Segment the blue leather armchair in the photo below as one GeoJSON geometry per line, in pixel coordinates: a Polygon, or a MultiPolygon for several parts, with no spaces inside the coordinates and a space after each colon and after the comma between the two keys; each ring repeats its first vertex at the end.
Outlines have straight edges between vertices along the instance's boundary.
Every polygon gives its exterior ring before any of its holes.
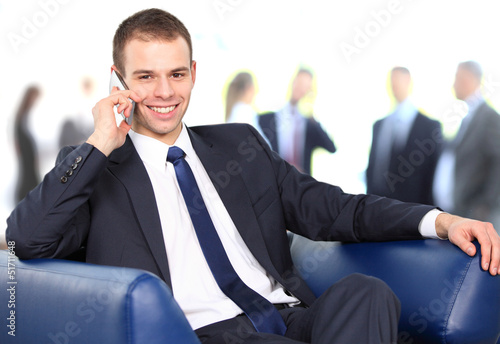
{"type": "MultiPolygon", "coordinates": [[[[70,261],[45,259],[26,261],[13,260],[7,251],[0,251],[0,278],[3,285],[0,289],[0,316],[3,324],[0,328],[0,343],[86,343],[128,343],[132,344],[199,343],[165,283],[150,273],[141,270],[94,265],[70,261]]],[[[458,343],[491,344],[500,343],[500,277],[493,277],[480,269],[479,256],[471,258],[446,241],[431,240],[378,243],[349,244],[313,242],[298,236],[290,235],[290,244],[295,264],[315,293],[319,295],[331,284],[350,273],[357,272],[379,277],[391,287],[402,302],[399,343],[458,343]]]]}

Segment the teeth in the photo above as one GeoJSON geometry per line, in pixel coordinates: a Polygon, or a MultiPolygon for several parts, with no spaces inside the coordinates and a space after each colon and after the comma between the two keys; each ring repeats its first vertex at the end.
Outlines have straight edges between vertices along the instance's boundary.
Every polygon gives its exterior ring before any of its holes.
{"type": "Polygon", "coordinates": [[[148,107],[151,109],[156,112],[165,114],[170,112],[174,110],[175,108],[175,106],[171,106],[169,107],[148,107]]]}

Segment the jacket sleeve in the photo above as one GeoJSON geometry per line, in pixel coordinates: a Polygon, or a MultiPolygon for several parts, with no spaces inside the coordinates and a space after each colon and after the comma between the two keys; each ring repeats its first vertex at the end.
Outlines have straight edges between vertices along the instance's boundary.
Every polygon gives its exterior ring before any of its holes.
{"type": "Polygon", "coordinates": [[[313,128],[313,132],[314,146],[323,148],[329,152],[331,153],[335,153],[336,152],[336,148],[333,141],[330,137],[327,132],[325,132],[320,123],[314,120],[315,119],[310,119],[312,128],[313,128]]]}
{"type": "Polygon", "coordinates": [[[66,147],[59,154],[57,164],[44,178],[42,182],[25,197],[15,208],[7,220],[6,237],[8,241],[14,241],[16,246],[16,255],[21,259],[44,258],[63,258],[78,250],[86,240],[90,221],[88,204],[88,200],[94,189],[95,184],[106,165],[107,158],[98,150],[89,144],[85,143],[73,149],[66,147]]]}
{"type": "Polygon", "coordinates": [[[391,199],[372,195],[357,195],[345,193],[340,187],[316,181],[313,177],[299,172],[276,154],[268,149],[266,145],[262,144],[271,162],[277,183],[286,226],[288,230],[313,240],[353,242],[423,239],[418,229],[423,216],[435,207],[406,203],[391,199]]]}

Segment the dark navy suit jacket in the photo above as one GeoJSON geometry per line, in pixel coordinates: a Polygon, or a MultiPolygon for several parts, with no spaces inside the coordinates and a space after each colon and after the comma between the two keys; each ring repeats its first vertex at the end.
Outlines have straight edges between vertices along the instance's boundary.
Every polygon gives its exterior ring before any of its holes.
{"type": "MultiPolygon", "coordinates": [[[[340,188],[315,181],[312,177],[298,172],[272,151],[253,127],[241,123],[188,128],[192,143],[238,230],[249,249],[264,268],[291,293],[307,304],[311,304],[316,298],[297,272],[292,262],[287,235],[288,230],[315,240],[335,240],[355,242],[422,238],[417,229],[420,219],[432,208],[419,205],[414,206],[374,196],[344,194],[340,188]]],[[[45,178],[14,210],[8,220],[7,239],[16,241],[16,254],[23,259],[45,257],[62,258],[86,246],[86,262],[143,269],[153,272],[171,286],[168,262],[154,193],[146,170],[129,137],[124,144],[107,157],[87,143],[61,152],[58,164],[45,178]]]]}
{"type": "Polygon", "coordinates": [[[382,183],[378,182],[379,178],[375,177],[376,170],[375,166],[380,159],[377,155],[377,148],[381,140],[380,133],[382,124],[387,118],[381,119],[374,124],[373,129],[372,146],[366,175],[367,193],[388,197],[407,202],[415,202],[430,205],[434,204],[432,186],[437,162],[443,146],[443,139],[440,123],[418,112],[410,131],[406,144],[398,149],[393,149],[386,175],[386,182],[382,183]]]}

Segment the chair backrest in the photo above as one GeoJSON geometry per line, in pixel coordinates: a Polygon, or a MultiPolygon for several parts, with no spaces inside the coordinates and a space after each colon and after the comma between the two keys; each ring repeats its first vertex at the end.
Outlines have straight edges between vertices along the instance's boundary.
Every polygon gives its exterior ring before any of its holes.
{"type": "Polygon", "coordinates": [[[173,299],[171,292],[164,282],[151,273],[135,269],[101,266],[70,261],[40,259],[28,261],[20,261],[5,250],[0,252],[0,277],[2,285],[0,289],[0,315],[3,324],[0,333],[0,343],[49,343],[64,344],[83,343],[131,344],[156,343],[200,343],[181,310],[173,299]]]}
{"type": "Polygon", "coordinates": [[[296,266],[315,294],[319,295],[334,282],[352,273],[356,272],[378,277],[387,283],[399,298],[402,304],[402,312],[399,325],[399,343],[426,343],[461,343],[488,344],[500,343],[500,276],[494,277],[480,268],[480,254],[470,258],[457,247],[447,241],[431,240],[402,241],[394,242],[350,244],[315,242],[292,234],[291,241],[292,255],[296,266]]]}

